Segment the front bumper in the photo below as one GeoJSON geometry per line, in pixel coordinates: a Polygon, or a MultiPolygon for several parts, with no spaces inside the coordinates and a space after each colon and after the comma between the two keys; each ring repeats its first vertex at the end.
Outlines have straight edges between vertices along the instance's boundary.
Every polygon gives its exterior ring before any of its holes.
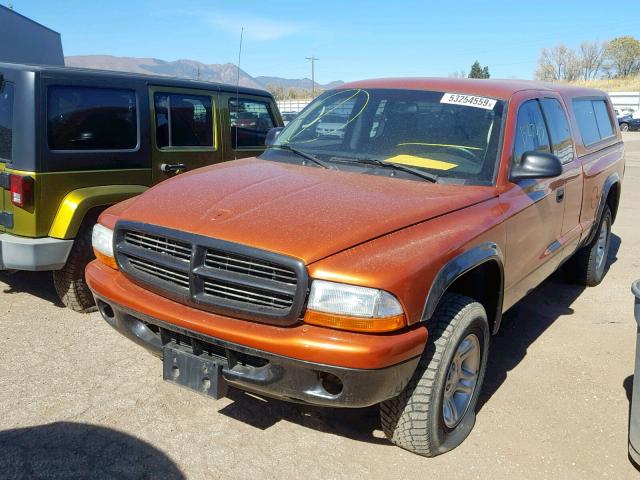
{"type": "Polygon", "coordinates": [[[46,270],[56,270],[60,269],[64,266],[73,245],[73,240],[65,240],[48,237],[38,238],[33,238],[23,237],[4,233],[0,235],[0,270],[14,269],[19,270],[41,271],[46,270]]]}
{"type": "Polygon", "coordinates": [[[222,377],[227,384],[244,390],[283,400],[333,407],[364,407],[376,404],[398,395],[410,380],[419,361],[419,356],[398,364],[380,369],[367,369],[347,368],[309,362],[278,355],[236,344],[183,328],[131,310],[95,294],[97,305],[105,321],[120,333],[158,356],[162,356],[164,347],[168,345],[185,350],[188,354],[203,355],[215,358],[222,366],[222,377]]]}

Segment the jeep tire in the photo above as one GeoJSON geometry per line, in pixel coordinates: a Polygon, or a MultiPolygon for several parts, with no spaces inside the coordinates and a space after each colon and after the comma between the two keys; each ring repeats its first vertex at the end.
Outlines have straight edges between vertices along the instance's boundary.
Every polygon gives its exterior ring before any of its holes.
{"type": "Polygon", "coordinates": [[[396,445],[422,456],[432,457],[446,452],[458,446],[470,433],[475,423],[475,409],[485,373],[489,348],[489,327],[486,312],[481,304],[466,296],[454,293],[449,293],[444,296],[429,323],[429,337],[424,353],[412,378],[399,396],[383,402],[380,407],[382,428],[388,439],[396,445]],[[468,363],[472,354],[474,362],[468,363]],[[456,416],[451,414],[457,409],[456,416]]]}
{"type": "Polygon", "coordinates": [[[607,270],[608,257],[609,251],[612,220],[612,215],[608,206],[605,207],[598,224],[595,236],[591,242],[580,249],[575,253],[573,258],[568,262],[567,269],[571,280],[579,284],[587,286],[595,286],[601,283],[607,270]]]}
{"type": "Polygon", "coordinates": [[[83,225],[78,234],[74,242],[66,263],[62,269],[53,271],[53,279],[55,288],[58,295],[63,304],[69,308],[77,312],[87,313],[96,310],[95,302],[91,293],[86,283],[84,271],[87,264],[95,258],[92,248],[91,236],[92,234],[92,225],[83,225]]]}

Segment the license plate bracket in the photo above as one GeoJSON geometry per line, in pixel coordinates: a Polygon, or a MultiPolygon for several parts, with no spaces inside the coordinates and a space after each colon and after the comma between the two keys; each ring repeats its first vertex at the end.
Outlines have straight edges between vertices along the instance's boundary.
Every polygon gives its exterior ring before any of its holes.
{"type": "Polygon", "coordinates": [[[163,347],[163,379],[167,381],[195,391],[201,394],[218,399],[224,397],[228,391],[228,386],[222,375],[223,363],[209,357],[197,356],[192,354],[167,345],[163,347]]]}

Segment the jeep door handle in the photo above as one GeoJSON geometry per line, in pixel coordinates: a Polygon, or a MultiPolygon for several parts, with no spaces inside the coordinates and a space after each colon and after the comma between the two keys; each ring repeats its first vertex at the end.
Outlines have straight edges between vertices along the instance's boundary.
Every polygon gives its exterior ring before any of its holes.
{"type": "Polygon", "coordinates": [[[174,164],[166,164],[162,163],[160,167],[161,171],[165,172],[166,173],[176,173],[182,170],[185,170],[186,168],[185,164],[180,163],[174,164]]]}
{"type": "Polygon", "coordinates": [[[564,188],[558,188],[556,192],[556,200],[558,204],[564,200],[565,190],[564,188]]]}

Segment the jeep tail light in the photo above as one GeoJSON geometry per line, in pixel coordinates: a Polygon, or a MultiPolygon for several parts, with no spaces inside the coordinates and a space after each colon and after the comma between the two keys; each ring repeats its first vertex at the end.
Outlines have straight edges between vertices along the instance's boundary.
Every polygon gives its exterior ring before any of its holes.
{"type": "Polygon", "coordinates": [[[32,177],[13,174],[10,174],[10,193],[11,203],[16,206],[22,208],[28,207],[32,204],[33,196],[33,189],[34,181],[32,177]]]}

